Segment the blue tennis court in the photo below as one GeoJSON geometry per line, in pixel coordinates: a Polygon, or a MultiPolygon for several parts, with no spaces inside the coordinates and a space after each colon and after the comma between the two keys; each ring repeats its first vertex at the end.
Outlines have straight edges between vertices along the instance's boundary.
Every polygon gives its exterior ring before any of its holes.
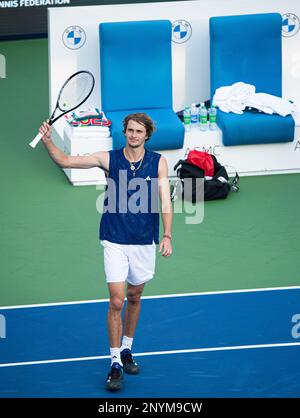
{"type": "MultiPolygon", "coordinates": [[[[124,390],[116,396],[126,397],[298,397],[300,393],[300,368],[299,364],[300,336],[297,332],[297,323],[291,319],[300,312],[300,288],[296,288],[225,292],[188,295],[173,295],[143,298],[140,324],[135,335],[134,350],[135,356],[141,367],[141,374],[136,376],[125,375],[124,390]]],[[[106,324],[107,300],[76,303],[4,308],[0,310],[6,321],[6,339],[0,339],[0,397],[115,397],[105,389],[104,382],[109,369],[108,342],[106,324]]]]}

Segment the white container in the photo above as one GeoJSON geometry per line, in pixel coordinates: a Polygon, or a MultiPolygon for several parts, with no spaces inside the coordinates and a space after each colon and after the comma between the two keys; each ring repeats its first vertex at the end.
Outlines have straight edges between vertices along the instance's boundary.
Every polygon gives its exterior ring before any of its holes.
{"type": "Polygon", "coordinates": [[[205,131],[207,130],[207,126],[208,124],[207,119],[208,113],[204,103],[202,102],[200,106],[199,114],[200,128],[201,131],[205,131]]]}
{"type": "Polygon", "coordinates": [[[215,130],[217,129],[217,125],[216,121],[217,117],[217,109],[213,104],[209,110],[209,129],[211,130],[215,130]]]}
{"type": "Polygon", "coordinates": [[[190,110],[191,110],[191,127],[192,129],[198,127],[199,123],[199,111],[195,103],[192,103],[190,110]]]}
{"type": "Polygon", "coordinates": [[[191,126],[191,111],[189,106],[185,107],[183,114],[184,125],[185,129],[186,132],[190,132],[191,126]]]}

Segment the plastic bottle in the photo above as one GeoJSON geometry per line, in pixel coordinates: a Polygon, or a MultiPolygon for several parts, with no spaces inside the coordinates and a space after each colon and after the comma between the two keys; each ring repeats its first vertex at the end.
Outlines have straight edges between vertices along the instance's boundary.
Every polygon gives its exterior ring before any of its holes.
{"type": "Polygon", "coordinates": [[[185,131],[188,132],[190,131],[191,127],[191,111],[189,106],[185,107],[183,114],[184,123],[185,131]]]}
{"type": "Polygon", "coordinates": [[[192,103],[190,110],[191,110],[191,127],[194,128],[198,127],[199,121],[199,112],[198,108],[197,108],[195,103],[192,103]]]}
{"type": "Polygon", "coordinates": [[[202,102],[200,106],[199,116],[200,122],[200,130],[202,131],[206,131],[207,129],[207,125],[208,125],[207,121],[207,117],[208,113],[204,103],[202,102]]]}
{"type": "Polygon", "coordinates": [[[216,117],[217,119],[217,110],[215,106],[213,104],[209,110],[209,129],[212,130],[216,130],[217,128],[216,117]]]}

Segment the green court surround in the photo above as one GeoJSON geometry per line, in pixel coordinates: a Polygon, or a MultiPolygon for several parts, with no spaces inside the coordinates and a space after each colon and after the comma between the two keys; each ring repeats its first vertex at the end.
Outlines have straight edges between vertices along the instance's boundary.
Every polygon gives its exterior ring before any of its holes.
{"type": "MultiPolygon", "coordinates": [[[[0,42],[0,53],[6,57],[7,69],[7,79],[0,79],[1,143],[1,156],[0,255],[0,306],[4,306],[107,298],[108,294],[104,278],[102,250],[98,240],[99,214],[96,209],[96,201],[101,192],[93,186],[75,187],[70,184],[61,169],[51,161],[41,143],[34,151],[28,145],[39,125],[48,115],[48,73],[47,40],[39,40],[0,42]]],[[[184,213],[174,215],[173,236],[173,256],[166,260],[158,254],[156,278],[146,286],[145,295],[169,294],[300,285],[299,250],[300,222],[300,173],[268,176],[242,177],[240,181],[240,192],[229,196],[228,200],[205,203],[204,221],[198,225],[186,225],[184,213]]]]}

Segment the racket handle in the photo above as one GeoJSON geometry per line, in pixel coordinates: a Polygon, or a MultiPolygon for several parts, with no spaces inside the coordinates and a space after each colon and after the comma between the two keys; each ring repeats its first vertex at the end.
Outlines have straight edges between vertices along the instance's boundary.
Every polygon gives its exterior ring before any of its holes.
{"type": "Polygon", "coordinates": [[[29,145],[33,148],[35,148],[37,144],[38,144],[41,139],[43,135],[39,133],[38,133],[35,138],[31,141],[29,145]]]}

